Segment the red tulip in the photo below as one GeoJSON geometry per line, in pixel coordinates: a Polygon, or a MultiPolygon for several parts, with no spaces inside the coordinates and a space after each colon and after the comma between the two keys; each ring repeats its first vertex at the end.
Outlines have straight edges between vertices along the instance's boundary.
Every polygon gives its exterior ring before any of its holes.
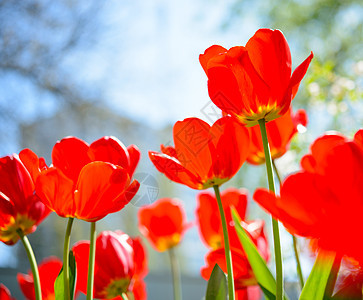
{"type": "MultiPolygon", "coordinates": [[[[38,268],[40,280],[42,296],[43,300],[51,300],[55,299],[54,283],[62,267],[62,261],[55,257],[50,257],[42,261],[38,268]]],[[[36,300],[35,296],[33,275],[30,270],[28,274],[24,274],[18,273],[17,278],[19,284],[22,291],[24,295],[27,300],[36,300]]]]}
{"type": "Polygon", "coordinates": [[[319,248],[336,252],[340,256],[347,255],[363,263],[362,232],[363,195],[361,186],[363,181],[363,129],[356,133],[353,142],[338,134],[329,134],[318,139],[311,145],[311,153],[302,159],[303,170],[289,176],[282,184],[280,197],[276,197],[266,190],[258,189],[254,196],[255,200],[275,217],[280,220],[291,233],[310,238],[317,239],[319,248]]]}
{"type": "MultiPolygon", "coordinates": [[[[236,292],[240,290],[242,294],[246,290],[247,286],[253,285],[257,285],[257,282],[255,278],[252,270],[248,262],[248,260],[245,254],[242,249],[231,248],[232,259],[233,263],[233,269],[235,288],[236,292]]],[[[206,280],[209,280],[211,274],[215,264],[218,264],[221,269],[227,274],[227,268],[225,258],[224,248],[219,248],[221,249],[214,250],[208,253],[205,259],[207,264],[207,267],[202,267],[201,272],[202,277],[206,280]]],[[[250,299],[247,297],[239,297],[242,299],[250,299]]]]}
{"type": "Polygon", "coordinates": [[[150,151],[149,154],[151,160],[157,169],[173,181],[184,184],[194,189],[205,189],[216,185],[220,185],[230,179],[240,168],[248,155],[249,147],[249,134],[247,129],[236,122],[232,118],[227,116],[218,120],[211,126],[205,122],[197,118],[190,118],[177,122],[174,126],[173,131],[175,148],[170,146],[167,147],[161,146],[161,153],[150,151]]]}
{"type": "Polygon", "coordinates": [[[156,250],[162,252],[179,244],[183,236],[184,232],[188,229],[189,225],[186,221],[186,215],[182,204],[178,199],[163,198],[154,202],[153,204],[141,207],[138,212],[139,226],[140,231],[149,241],[156,250]]]}
{"type": "Polygon", "coordinates": [[[46,168],[45,164],[43,159],[39,159],[30,149],[25,149],[18,155],[14,154],[0,158],[0,175],[1,179],[0,186],[0,240],[6,244],[11,245],[15,244],[19,239],[19,235],[16,230],[20,230],[26,235],[35,231],[37,226],[50,212],[34,193],[34,179],[40,171],[40,168],[46,168]]]}
{"type": "MultiPolygon", "coordinates": [[[[142,300],[146,299],[145,285],[142,279],[146,276],[147,270],[147,261],[144,247],[139,239],[132,239],[127,235],[119,231],[114,232],[108,231],[103,231],[98,236],[96,242],[95,272],[94,275],[94,298],[117,299],[124,293],[133,293],[135,300],[142,300]]],[[[77,272],[77,286],[82,293],[86,294],[87,290],[88,263],[89,257],[89,241],[82,241],[75,244],[73,248],[76,260],[77,272]]]]}
{"type": "MultiPolygon", "coordinates": [[[[276,159],[285,154],[288,149],[291,140],[298,131],[299,126],[305,127],[307,123],[307,116],[305,110],[298,110],[294,115],[291,108],[289,111],[281,117],[272,121],[267,123],[266,127],[272,159],[276,159]]],[[[247,159],[249,163],[257,165],[265,163],[265,158],[262,140],[259,126],[250,127],[251,142],[250,153],[247,159]]]]}
{"type": "Polygon", "coordinates": [[[295,70],[291,76],[291,56],[288,44],[282,33],[278,30],[260,29],[255,34],[247,43],[245,47],[241,46],[234,47],[228,50],[220,46],[215,45],[210,47],[198,58],[208,78],[208,87],[210,99],[223,111],[235,117],[241,122],[250,126],[256,125],[259,119],[270,121],[285,114],[289,109],[291,101],[295,96],[301,81],[306,72],[312,58],[313,53],[300,65],[295,70]]]}
{"type": "MultiPolygon", "coordinates": [[[[233,270],[236,296],[238,300],[247,299],[260,299],[260,293],[256,292],[255,286],[257,282],[241,244],[231,243],[231,250],[233,265],[233,270]]],[[[268,244],[263,230],[264,226],[264,221],[254,221],[247,223],[242,220],[241,224],[257,247],[262,257],[267,261],[269,258],[268,244]]],[[[204,279],[209,280],[210,276],[215,264],[218,264],[223,271],[227,274],[227,269],[225,257],[225,251],[223,247],[215,250],[210,251],[205,258],[206,262],[206,266],[201,268],[201,274],[204,279]]]]}
{"type": "MultiPolygon", "coordinates": [[[[209,192],[202,192],[197,195],[197,200],[196,219],[200,235],[204,243],[209,247],[213,249],[217,249],[223,247],[224,243],[222,225],[221,219],[216,198],[214,194],[209,192]]],[[[235,232],[235,228],[232,224],[232,219],[230,207],[234,206],[242,220],[245,219],[247,204],[248,193],[247,190],[241,189],[229,188],[221,193],[221,199],[229,231],[230,242],[235,245],[239,246],[239,241],[235,232]]]]}
{"type": "Polygon", "coordinates": [[[138,162],[140,157],[140,152],[133,144],[127,148],[118,140],[113,137],[104,137],[89,145],[83,141],[74,137],[67,137],[56,143],[52,153],[53,166],[40,173],[36,183],[36,190],[45,205],[62,217],[74,217],[87,221],[96,221],[111,213],[119,211],[133,198],[139,187],[139,183],[135,180],[130,184],[131,178],[138,162]]]}
{"type": "Polygon", "coordinates": [[[15,298],[11,297],[10,291],[8,289],[5,285],[1,284],[0,285],[0,299],[3,300],[15,300],[15,298]]]}

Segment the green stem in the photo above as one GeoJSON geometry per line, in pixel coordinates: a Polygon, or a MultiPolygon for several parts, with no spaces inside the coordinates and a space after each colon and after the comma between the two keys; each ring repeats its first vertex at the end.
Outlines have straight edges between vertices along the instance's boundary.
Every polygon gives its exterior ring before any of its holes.
{"type": "Polygon", "coordinates": [[[235,300],[234,281],[231,253],[229,245],[229,239],[227,225],[225,216],[223,208],[220,194],[218,185],[214,185],[213,187],[214,189],[218,205],[221,218],[223,231],[224,241],[225,254],[226,258],[227,270],[228,282],[229,300],[235,300]]]}
{"type": "Polygon", "coordinates": [[[302,290],[303,289],[305,282],[304,284],[304,279],[302,270],[299,256],[299,252],[297,246],[297,238],[293,235],[292,234],[293,244],[294,251],[296,262],[296,268],[300,284],[302,290]]]}
{"type": "MultiPolygon", "coordinates": [[[[283,275],[282,260],[280,240],[279,231],[279,226],[278,221],[273,218],[272,219],[273,236],[274,242],[274,246],[276,269],[276,300],[282,300],[284,296],[283,285],[283,275]]],[[[265,123],[266,123],[265,119],[259,119],[259,123],[264,150],[267,173],[268,180],[269,190],[275,194],[275,189],[273,173],[272,166],[272,162],[271,155],[269,147],[265,123]]]]}
{"type": "Polygon", "coordinates": [[[30,264],[33,276],[35,294],[36,300],[41,300],[42,298],[40,282],[39,274],[37,264],[33,250],[27,237],[26,237],[21,229],[17,229],[17,232],[23,244],[27,254],[30,264]]]}
{"type": "MultiPolygon", "coordinates": [[[[292,234],[293,246],[296,263],[296,269],[300,284],[301,288],[302,290],[304,286],[304,279],[300,261],[298,248],[297,247],[297,238],[293,235],[292,234]]],[[[282,182],[279,172],[277,168],[274,160],[272,160],[273,167],[276,175],[278,179],[281,188],[282,182]]]]}
{"type": "Polygon", "coordinates": [[[88,273],[87,294],[87,300],[91,300],[93,299],[93,295],[94,275],[95,253],[96,253],[96,222],[91,222],[90,231],[90,240],[89,261],[88,273]]]}
{"type": "Polygon", "coordinates": [[[71,299],[69,281],[69,253],[70,239],[71,231],[74,219],[73,218],[69,218],[68,220],[65,237],[64,243],[63,256],[63,270],[64,288],[64,292],[65,300],[71,299]]]}
{"type": "Polygon", "coordinates": [[[122,300],[129,300],[129,299],[126,293],[122,293],[121,296],[122,300]]]}
{"type": "Polygon", "coordinates": [[[179,266],[175,252],[173,247],[168,250],[169,254],[171,267],[173,282],[174,300],[180,300],[182,299],[181,280],[180,275],[179,266]]]}

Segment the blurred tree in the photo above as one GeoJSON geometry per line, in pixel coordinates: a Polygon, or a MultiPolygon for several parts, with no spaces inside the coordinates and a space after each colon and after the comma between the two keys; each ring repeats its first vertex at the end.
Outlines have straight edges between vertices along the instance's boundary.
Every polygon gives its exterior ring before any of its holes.
{"type": "Polygon", "coordinates": [[[29,119],[33,119],[47,111],[66,105],[74,105],[82,101],[93,101],[97,92],[92,91],[92,87],[82,88],[82,84],[74,75],[74,69],[69,67],[72,55],[78,51],[91,48],[97,39],[99,24],[97,16],[100,9],[101,1],[52,1],[46,0],[24,1],[16,1],[6,0],[0,2],[0,85],[1,89],[0,104],[1,113],[0,118],[0,153],[5,154],[9,143],[17,145],[20,134],[16,134],[19,129],[18,124],[29,119]]]}

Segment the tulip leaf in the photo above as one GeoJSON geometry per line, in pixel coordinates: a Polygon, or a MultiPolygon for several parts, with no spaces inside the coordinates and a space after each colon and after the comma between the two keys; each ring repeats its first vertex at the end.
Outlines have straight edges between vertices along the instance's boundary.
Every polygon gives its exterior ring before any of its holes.
{"type": "MultiPolygon", "coordinates": [[[[76,263],[74,255],[72,251],[70,251],[69,254],[69,280],[70,296],[70,300],[74,299],[75,288],[76,278],[76,263]]],[[[58,300],[62,300],[67,298],[65,297],[64,296],[64,285],[63,270],[63,266],[62,268],[56,279],[54,286],[55,292],[55,299],[58,300]]]]}
{"type": "MultiPolygon", "coordinates": [[[[240,241],[246,254],[254,274],[259,285],[264,294],[267,299],[272,300],[276,299],[276,281],[274,277],[268,267],[265,261],[258,252],[257,248],[243,228],[240,224],[241,220],[236,210],[232,207],[232,215],[234,222],[236,231],[240,241]]],[[[286,293],[284,293],[284,299],[288,300],[286,293]]]]}
{"type": "Polygon", "coordinates": [[[227,300],[227,281],[225,273],[224,273],[218,265],[219,264],[215,264],[209,280],[208,282],[205,300],[227,300]]]}
{"type": "Polygon", "coordinates": [[[302,300],[308,300],[312,299],[317,300],[324,299],[325,290],[328,283],[331,270],[333,266],[336,254],[333,252],[323,251],[319,251],[318,255],[315,262],[311,272],[305,284],[299,299],[302,300]]]}

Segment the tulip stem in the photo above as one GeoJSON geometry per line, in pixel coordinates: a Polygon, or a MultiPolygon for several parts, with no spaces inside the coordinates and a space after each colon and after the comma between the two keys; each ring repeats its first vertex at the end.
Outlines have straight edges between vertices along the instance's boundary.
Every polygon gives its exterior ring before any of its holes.
{"type": "Polygon", "coordinates": [[[96,242],[95,244],[96,238],[96,222],[91,222],[90,231],[90,239],[89,260],[88,274],[87,293],[87,300],[91,300],[93,299],[93,295],[94,275],[95,255],[96,251],[96,242]]]}
{"type": "MultiPolygon", "coordinates": [[[[275,258],[276,270],[276,300],[282,300],[284,296],[283,283],[283,275],[282,258],[280,241],[279,226],[278,221],[272,217],[272,222],[274,245],[275,258]]],[[[275,187],[272,166],[272,162],[270,150],[267,136],[266,127],[266,123],[265,119],[258,120],[260,128],[261,134],[264,150],[267,173],[269,189],[271,192],[275,194],[275,187]]]]}
{"type": "Polygon", "coordinates": [[[71,299],[69,281],[69,254],[70,238],[72,226],[73,224],[74,218],[68,218],[68,220],[65,237],[64,243],[63,256],[63,270],[64,288],[64,292],[65,300],[70,299],[71,299]]]}
{"type": "Polygon", "coordinates": [[[228,285],[229,296],[228,300],[235,300],[234,281],[231,253],[229,245],[229,238],[228,233],[227,224],[223,207],[220,194],[219,187],[218,185],[213,186],[217,201],[221,218],[223,231],[224,241],[225,254],[227,267],[228,285]]]}
{"type": "MultiPolygon", "coordinates": [[[[304,285],[304,279],[300,261],[298,248],[297,245],[297,238],[293,235],[292,234],[293,246],[296,263],[296,269],[300,284],[301,289],[303,289],[304,285]]],[[[277,168],[274,160],[272,160],[273,167],[281,188],[282,182],[279,172],[277,168]]]]}
{"type": "Polygon", "coordinates": [[[33,276],[34,285],[35,297],[36,300],[42,300],[41,288],[40,283],[40,279],[36,260],[35,256],[27,236],[26,237],[21,229],[17,229],[17,232],[23,244],[27,254],[30,264],[33,276]]]}
{"type": "Polygon", "coordinates": [[[172,272],[173,284],[174,300],[180,300],[182,299],[182,295],[181,282],[179,266],[174,247],[173,247],[168,250],[170,259],[171,269],[172,272]]]}

